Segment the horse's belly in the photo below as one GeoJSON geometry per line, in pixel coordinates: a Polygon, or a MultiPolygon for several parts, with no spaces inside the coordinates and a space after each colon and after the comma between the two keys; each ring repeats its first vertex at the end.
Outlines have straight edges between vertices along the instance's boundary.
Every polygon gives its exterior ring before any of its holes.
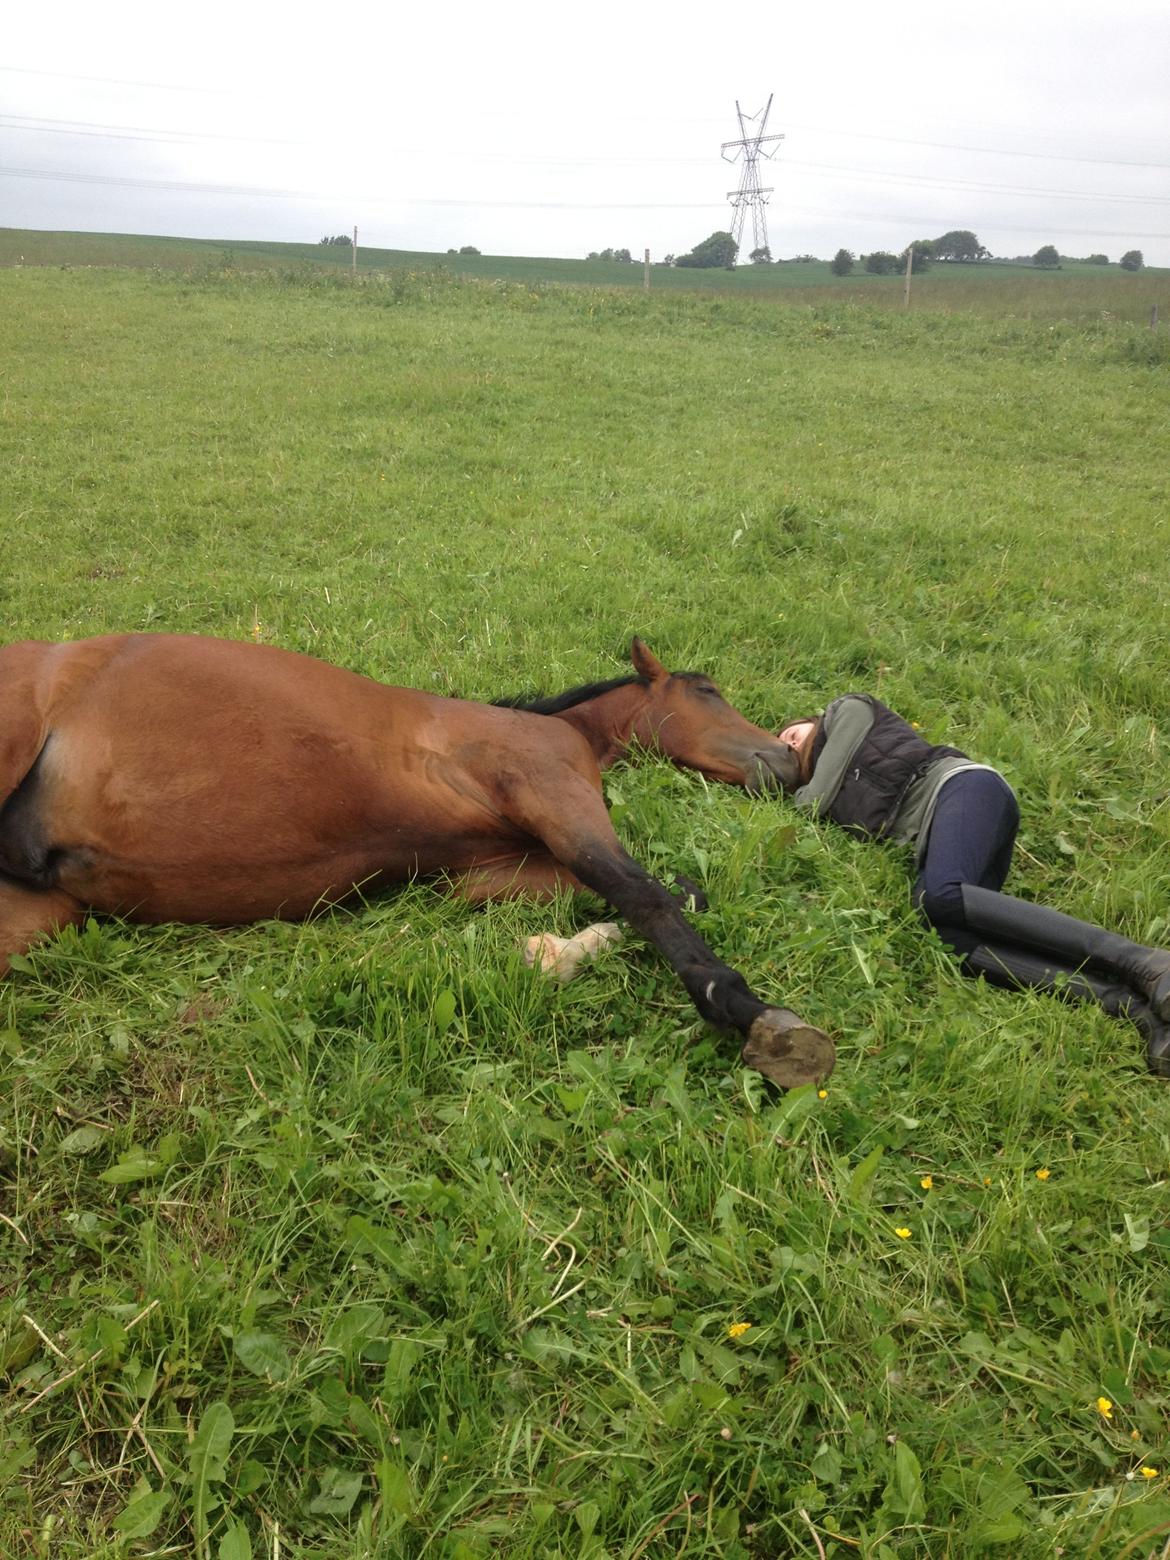
{"type": "Polygon", "coordinates": [[[170,921],[236,923],[272,918],[299,918],[365,888],[370,890],[409,876],[410,871],[386,870],[367,849],[308,860],[265,863],[199,865],[121,860],[83,849],[62,853],[55,885],[93,909],[148,922],[170,921]]]}
{"type": "Polygon", "coordinates": [[[209,776],[197,767],[152,771],[150,764],[115,763],[103,773],[81,763],[67,740],[52,742],[33,810],[51,863],[53,884],[94,909],[142,920],[241,922],[273,917],[296,918],[357,892],[447,870],[458,872],[501,850],[500,824],[473,801],[454,792],[425,793],[416,785],[395,786],[366,765],[333,765],[326,775],[310,767],[250,770],[245,761],[209,776]]]}

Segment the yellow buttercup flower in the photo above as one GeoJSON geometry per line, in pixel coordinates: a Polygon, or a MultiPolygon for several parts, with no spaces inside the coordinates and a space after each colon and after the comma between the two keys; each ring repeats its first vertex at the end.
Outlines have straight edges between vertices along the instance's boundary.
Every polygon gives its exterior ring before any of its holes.
{"type": "Polygon", "coordinates": [[[827,1098],[828,1091],[825,1089],[819,1089],[818,1092],[818,1098],[823,1099],[827,1098]]]}
{"type": "Polygon", "coordinates": [[[1048,1168],[1043,1168],[1036,1170],[1035,1174],[1037,1179],[1043,1182],[1048,1180],[1051,1173],[1048,1168]]]}
{"type": "Polygon", "coordinates": [[[1099,1413],[1108,1421],[1112,1421],[1113,1409],[1114,1406],[1110,1399],[1100,1395],[1096,1401],[1096,1406],[1099,1413]]]}
{"type": "Polygon", "coordinates": [[[1152,1479],[1158,1477],[1159,1473],[1158,1469],[1148,1466],[1142,1466],[1140,1469],[1141,1476],[1147,1479],[1152,1479]]]}
{"type": "Polygon", "coordinates": [[[923,1176],[920,1180],[920,1185],[922,1189],[928,1191],[933,1188],[933,1178],[930,1174],[923,1176]]]}
{"type": "Polygon", "coordinates": [[[741,1337],[751,1328],[753,1324],[749,1322],[739,1322],[729,1325],[726,1335],[731,1339],[737,1339],[741,1337]]]}
{"type": "Polygon", "coordinates": [[[896,1227],[894,1231],[895,1235],[901,1239],[907,1239],[911,1238],[912,1232],[909,1228],[903,1227],[896,1227]]]}

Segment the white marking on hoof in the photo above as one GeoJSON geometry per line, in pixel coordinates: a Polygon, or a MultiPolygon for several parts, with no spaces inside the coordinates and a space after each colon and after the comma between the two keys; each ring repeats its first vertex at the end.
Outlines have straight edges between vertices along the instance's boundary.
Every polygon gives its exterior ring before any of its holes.
{"type": "Polygon", "coordinates": [[[572,979],[583,964],[595,959],[601,950],[608,945],[616,946],[623,939],[620,927],[613,923],[598,923],[588,927],[572,938],[562,939],[550,933],[538,934],[527,939],[523,949],[523,957],[528,967],[537,966],[544,972],[564,983],[572,979]]]}

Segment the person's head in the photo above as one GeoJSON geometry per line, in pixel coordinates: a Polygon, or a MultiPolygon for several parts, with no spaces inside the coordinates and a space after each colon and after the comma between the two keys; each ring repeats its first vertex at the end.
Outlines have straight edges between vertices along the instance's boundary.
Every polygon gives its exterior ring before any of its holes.
{"type": "Polygon", "coordinates": [[[818,722],[812,718],[801,718],[789,722],[778,734],[778,740],[792,748],[798,759],[801,780],[807,779],[810,769],[811,746],[818,722]]]}

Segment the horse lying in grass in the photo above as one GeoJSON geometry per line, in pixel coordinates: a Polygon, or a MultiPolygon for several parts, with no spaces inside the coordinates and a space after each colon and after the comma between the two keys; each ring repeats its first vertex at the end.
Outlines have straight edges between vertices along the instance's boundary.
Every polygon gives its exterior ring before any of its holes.
{"type": "Polygon", "coordinates": [[[393,686],[275,647],[192,636],[114,635],[61,645],[25,641],[0,650],[0,975],[34,941],[98,911],[147,922],[239,923],[302,916],[362,889],[433,875],[469,901],[588,888],[603,898],[667,959],[705,1019],[744,1035],[743,1060],[786,1088],[827,1076],[835,1059],[831,1040],[788,1009],[765,1004],[695,933],[673,895],[622,849],[604,805],[599,772],[636,744],[714,779],[757,789],[779,789],[794,782],[792,750],[733,710],[705,675],[668,672],[639,639],[632,644],[633,677],[593,684],[526,709],[479,704],[393,686]]]}

